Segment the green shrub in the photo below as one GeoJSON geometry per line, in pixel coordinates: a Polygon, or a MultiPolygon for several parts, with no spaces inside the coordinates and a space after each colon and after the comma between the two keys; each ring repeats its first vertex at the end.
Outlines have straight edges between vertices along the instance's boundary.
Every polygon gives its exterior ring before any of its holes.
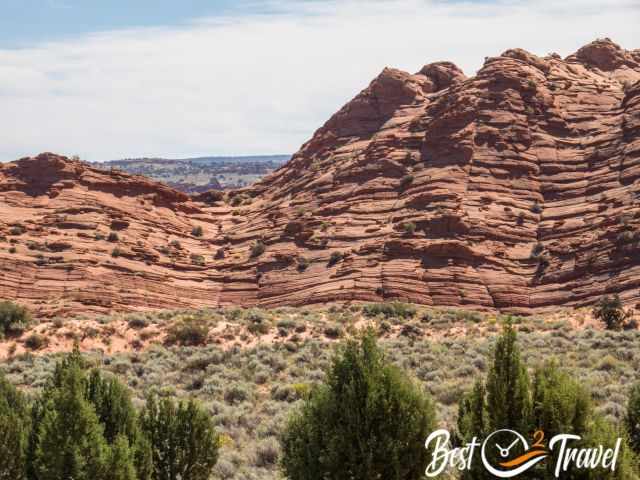
{"type": "Polygon", "coordinates": [[[10,301],[2,301],[0,304],[0,336],[2,336],[13,333],[19,333],[23,331],[32,323],[32,318],[29,310],[25,307],[10,301]]]}
{"type": "Polygon", "coordinates": [[[200,226],[196,226],[192,229],[191,233],[193,236],[198,237],[202,237],[203,235],[203,228],[200,226]]]}
{"type": "Polygon", "coordinates": [[[402,326],[400,331],[400,335],[411,338],[418,338],[423,335],[422,329],[418,325],[407,323],[402,326]]]}
{"type": "Polygon", "coordinates": [[[245,384],[233,384],[226,389],[224,393],[224,398],[225,402],[231,405],[236,405],[248,400],[251,398],[251,393],[245,384]]]}
{"type": "Polygon", "coordinates": [[[310,263],[309,259],[305,257],[299,256],[297,262],[297,269],[300,273],[304,271],[309,267],[310,263]]]}
{"type": "MultiPolygon", "coordinates": [[[[94,408],[85,397],[85,375],[82,364],[73,357],[68,357],[63,362],[59,362],[50,381],[34,411],[34,423],[37,427],[36,433],[31,439],[32,464],[33,472],[38,480],[58,480],[64,478],[70,478],[86,480],[95,479],[104,479],[109,453],[109,448],[104,438],[99,420],[94,408]]],[[[127,480],[133,480],[130,476],[127,480]]]]}
{"type": "Polygon", "coordinates": [[[118,247],[116,247],[112,250],[111,255],[112,257],[117,258],[121,256],[122,254],[122,250],[118,247]]]}
{"type": "Polygon", "coordinates": [[[627,406],[627,410],[625,418],[625,423],[629,437],[630,445],[636,453],[640,453],[640,383],[637,383],[632,386],[627,406]]]}
{"type": "Polygon", "coordinates": [[[260,441],[256,447],[254,453],[254,463],[257,467],[268,468],[277,464],[279,456],[279,445],[276,439],[270,437],[270,438],[260,441]]]}
{"type": "Polygon", "coordinates": [[[93,407],[100,423],[103,428],[103,437],[112,450],[108,458],[109,468],[120,472],[118,477],[114,474],[114,478],[131,478],[137,474],[138,479],[148,478],[152,470],[150,444],[141,431],[138,421],[138,416],[133,404],[129,390],[113,376],[105,376],[97,369],[93,369],[86,378],[85,398],[93,407]]]}
{"type": "Polygon", "coordinates": [[[218,459],[220,442],[220,438],[215,429],[211,417],[197,404],[193,401],[176,403],[168,398],[158,399],[154,396],[150,396],[142,412],[140,422],[142,430],[150,442],[154,467],[153,480],[173,480],[177,479],[202,480],[208,480],[218,459]]]}
{"type": "Polygon", "coordinates": [[[403,230],[406,235],[410,236],[414,234],[416,229],[416,224],[412,222],[407,222],[402,225],[403,230]]]}
{"type": "Polygon", "coordinates": [[[271,324],[264,313],[254,309],[247,312],[245,319],[249,322],[247,328],[252,334],[256,335],[260,334],[263,335],[268,333],[271,327],[271,324]]]}
{"type": "Polygon", "coordinates": [[[543,210],[543,208],[541,204],[536,200],[533,205],[531,209],[532,212],[536,214],[541,214],[543,210]]]}
{"type": "Polygon", "coordinates": [[[47,337],[37,333],[33,333],[25,339],[24,343],[26,347],[32,350],[37,350],[43,348],[48,345],[48,341],[47,337]]]}
{"type": "Polygon", "coordinates": [[[134,329],[141,329],[146,327],[150,324],[146,318],[139,316],[134,316],[128,320],[128,327],[134,329]]]}
{"type": "Polygon", "coordinates": [[[191,254],[190,258],[192,264],[200,266],[205,266],[206,262],[204,256],[196,254],[191,254]]]}
{"type": "Polygon", "coordinates": [[[71,479],[80,480],[175,480],[179,479],[208,480],[217,459],[220,441],[209,415],[193,401],[176,404],[168,399],[160,401],[150,397],[141,415],[136,412],[128,389],[114,377],[106,376],[96,369],[87,371],[88,363],[82,357],[77,348],[59,361],[30,409],[23,396],[19,393],[0,376],[0,476],[4,478],[51,480],[71,479]]]}
{"type": "Polygon", "coordinates": [[[178,344],[188,346],[200,345],[205,343],[208,337],[210,328],[207,320],[202,318],[192,317],[187,317],[176,322],[168,328],[167,333],[166,342],[169,344],[178,344]]]}
{"type": "Polygon", "coordinates": [[[424,446],[425,439],[436,427],[435,411],[432,401],[401,371],[390,363],[377,345],[373,332],[369,331],[361,339],[348,341],[337,352],[323,384],[315,388],[299,409],[291,415],[281,437],[282,455],[281,463],[285,476],[291,480],[318,480],[348,478],[353,480],[386,479],[422,479],[430,453],[424,446]]]}
{"type": "Polygon", "coordinates": [[[368,304],[363,307],[362,312],[367,317],[374,317],[381,315],[387,318],[403,318],[405,319],[414,317],[417,311],[413,305],[397,301],[390,302],[369,304],[368,304]]]}
{"type": "Polygon", "coordinates": [[[332,325],[334,326],[328,326],[324,328],[323,332],[325,336],[332,339],[336,339],[342,337],[343,335],[343,331],[341,327],[337,325],[332,325]]]}
{"type": "Polygon", "coordinates": [[[119,237],[117,233],[112,231],[113,232],[110,232],[107,238],[108,241],[111,242],[117,242],[119,241],[119,237]]]}
{"type": "Polygon", "coordinates": [[[265,245],[262,241],[258,241],[254,243],[254,244],[251,248],[251,257],[254,258],[258,257],[264,253],[266,249],[265,245]]]}
{"type": "Polygon", "coordinates": [[[537,270],[536,274],[542,274],[546,268],[550,265],[551,258],[549,254],[545,252],[546,253],[543,253],[537,257],[538,263],[537,270]]]}
{"type": "Polygon", "coordinates": [[[403,190],[407,188],[412,184],[414,180],[414,176],[409,174],[403,177],[400,181],[400,186],[403,190]]]}
{"type": "MultiPolygon", "coordinates": [[[[503,334],[499,338],[494,349],[493,360],[484,383],[478,378],[472,391],[464,396],[460,402],[456,435],[460,443],[466,443],[474,437],[482,438],[499,429],[509,429],[528,434],[541,429],[548,439],[560,433],[579,435],[583,439],[578,446],[586,447],[601,444],[610,449],[615,445],[615,437],[604,433],[611,427],[592,407],[591,395],[582,382],[566,372],[560,370],[556,363],[548,362],[535,368],[532,382],[518,348],[515,330],[510,322],[505,325],[503,334]],[[595,438],[604,439],[594,443],[595,438]]],[[[632,459],[625,452],[627,446],[625,442],[621,461],[617,466],[617,472],[599,472],[595,478],[607,479],[632,478],[632,459]]],[[[545,464],[539,464],[532,471],[536,479],[545,480],[555,478],[554,470],[558,459],[558,452],[551,452],[552,459],[545,464]]],[[[463,472],[462,479],[493,479],[476,460],[469,471],[463,472]]],[[[498,459],[495,455],[491,460],[494,465],[498,459]]]]}
{"type": "Polygon", "coordinates": [[[0,476],[9,479],[25,479],[27,449],[30,426],[29,410],[27,400],[18,390],[5,379],[4,375],[0,372],[0,476]]]}
{"type": "Polygon", "coordinates": [[[332,252],[328,263],[329,266],[333,266],[339,262],[343,259],[343,254],[340,252],[334,251],[336,252],[332,252]]]}
{"type": "Polygon", "coordinates": [[[624,311],[620,297],[616,293],[613,297],[605,296],[601,298],[594,308],[593,311],[594,316],[605,324],[606,328],[610,330],[621,330],[628,315],[628,313],[624,311]]]}
{"type": "Polygon", "coordinates": [[[530,383],[525,364],[521,361],[519,348],[516,342],[516,330],[507,322],[503,335],[499,338],[495,347],[493,363],[488,373],[486,383],[488,412],[490,422],[492,426],[505,425],[519,431],[527,432],[532,408],[531,398],[529,397],[530,383]]]}
{"type": "Polygon", "coordinates": [[[10,235],[17,236],[19,236],[26,232],[26,229],[21,225],[14,225],[9,231],[10,235]]]}

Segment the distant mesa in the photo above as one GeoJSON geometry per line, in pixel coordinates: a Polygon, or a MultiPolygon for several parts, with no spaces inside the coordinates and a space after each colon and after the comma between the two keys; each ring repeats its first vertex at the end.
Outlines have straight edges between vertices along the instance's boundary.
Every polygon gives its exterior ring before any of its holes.
{"type": "Polygon", "coordinates": [[[283,164],[290,159],[290,155],[259,155],[257,156],[217,156],[176,159],[154,158],[136,158],[117,160],[101,163],[96,162],[91,164],[97,168],[110,169],[117,168],[133,174],[144,175],[167,184],[176,189],[186,193],[200,193],[214,189],[218,190],[244,187],[256,182],[283,164]]]}
{"type": "MultiPolygon", "coordinates": [[[[625,50],[608,39],[600,39],[564,59],[555,53],[544,57],[516,48],[487,59],[476,76],[468,78],[450,62],[430,63],[414,74],[387,68],[329,120],[287,161],[270,159],[265,170],[241,170],[237,161],[232,172],[216,173],[215,178],[224,189],[188,194],[179,177],[210,160],[192,159],[185,162],[149,159],[112,162],[113,170],[74,161],[50,153],[0,165],[0,296],[26,303],[42,315],[240,305],[268,307],[333,302],[402,300],[428,305],[525,314],[594,304],[603,294],[618,293],[627,305],[640,303],[640,52],[625,50]],[[228,188],[241,173],[258,181],[241,188],[228,188]]],[[[205,184],[215,176],[207,173],[197,179],[205,184]]]]}

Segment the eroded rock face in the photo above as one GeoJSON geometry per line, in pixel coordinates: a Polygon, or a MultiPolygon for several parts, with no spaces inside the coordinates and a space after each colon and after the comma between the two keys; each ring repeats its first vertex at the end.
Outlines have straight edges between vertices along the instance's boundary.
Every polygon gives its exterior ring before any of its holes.
{"type": "Polygon", "coordinates": [[[0,167],[0,231],[7,241],[0,244],[0,297],[16,299],[45,314],[231,305],[298,305],[331,301],[378,301],[396,298],[423,304],[528,313],[561,306],[581,306],[593,303],[605,293],[618,293],[631,306],[640,301],[640,65],[638,51],[627,52],[608,40],[598,40],[564,60],[555,55],[542,58],[517,48],[488,59],[475,77],[467,78],[450,62],[430,64],[414,75],[388,68],[314,134],[290,162],[259,183],[223,198],[220,194],[190,197],[141,177],[102,171],[48,153],[0,167]]]}

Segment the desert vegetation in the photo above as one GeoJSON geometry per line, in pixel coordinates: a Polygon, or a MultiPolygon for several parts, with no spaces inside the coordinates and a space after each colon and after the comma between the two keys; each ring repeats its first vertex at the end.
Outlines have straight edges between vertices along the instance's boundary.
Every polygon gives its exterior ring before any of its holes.
{"type": "MultiPolygon", "coordinates": [[[[240,309],[181,311],[81,318],[74,320],[81,330],[71,335],[74,340],[82,340],[87,377],[98,366],[102,378],[117,379],[128,393],[138,419],[152,394],[156,402],[193,400],[210,419],[218,439],[217,460],[211,471],[211,479],[266,479],[299,478],[286,467],[291,438],[290,425],[307,410],[319,411],[319,392],[325,392],[327,405],[336,386],[337,365],[347,372],[371,372],[363,358],[374,358],[375,373],[368,386],[398,375],[397,382],[433,406],[433,421],[464,439],[472,418],[484,418],[490,428],[489,412],[498,412],[489,394],[493,378],[510,370],[522,375],[522,404],[507,402],[512,411],[524,410],[531,426],[542,416],[526,406],[544,398],[548,405],[537,412],[573,412],[577,403],[589,406],[580,417],[590,438],[604,438],[624,429],[630,445],[637,449],[640,387],[634,387],[640,362],[638,330],[610,330],[587,309],[572,315],[562,313],[545,317],[507,317],[461,310],[428,308],[397,302],[316,308],[240,309]],[[106,353],[107,344],[92,352],[90,345],[104,337],[117,344],[122,327],[145,347],[106,353]],[[502,324],[509,321],[516,338],[507,342],[502,324]],[[562,399],[551,396],[552,385],[561,385],[562,399]],[[362,328],[368,329],[368,341],[362,339],[362,328]],[[541,385],[542,371],[548,383],[541,385]]],[[[59,365],[67,357],[48,348],[10,354],[2,365],[7,384],[15,385],[29,403],[43,395],[59,365]]],[[[31,328],[54,342],[57,335],[70,336],[70,319],[52,319],[31,328]]],[[[388,398],[405,398],[395,388],[388,398]]],[[[558,422],[564,426],[568,417],[558,416],[558,422]]],[[[18,340],[9,338],[5,345],[15,345],[18,340]]],[[[340,403],[346,416],[350,405],[340,403]]],[[[629,456],[625,462],[634,463],[628,449],[629,456]]]]}
{"type": "Polygon", "coordinates": [[[85,361],[77,349],[57,362],[37,395],[26,395],[20,392],[3,377],[0,378],[0,474],[4,478],[44,480],[74,479],[81,480],[131,480],[142,479],[155,480],[182,479],[207,480],[217,460],[220,441],[209,415],[194,400],[177,402],[167,398],[159,399],[151,393],[141,411],[135,409],[128,388],[111,375],[106,376],[85,361]]]}
{"type": "MultiPolygon", "coordinates": [[[[478,378],[471,391],[465,395],[460,403],[457,422],[459,440],[469,443],[475,435],[484,438],[493,432],[506,428],[531,434],[537,431],[544,432],[545,439],[560,434],[573,434],[581,437],[579,445],[585,449],[597,444],[613,449],[618,437],[626,438],[624,422],[612,422],[604,418],[602,414],[594,412],[592,405],[592,396],[588,388],[570,375],[569,371],[561,369],[557,362],[552,360],[541,363],[534,368],[530,377],[528,366],[522,361],[516,338],[516,332],[511,323],[507,323],[493,350],[493,360],[485,379],[478,378]]],[[[616,472],[599,469],[585,470],[570,467],[563,477],[587,479],[637,478],[637,460],[627,441],[624,440],[616,472]]],[[[538,480],[557,478],[554,471],[558,456],[558,449],[551,453],[550,461],[536,466],[532,472],[538,480]]],[[[484,469],[479,461],[461,475],[463,479],[490,479],[495,477],[484,469]]],[[[634,412],[626,418],[635,417],[634,412]]]]}
{"type": "Polygon", "coordinates": [[[30,313],[27,308],[23,306],[10,301],[2,301],[0,304],[0,336],[3,337],[9,334],[21,332],[33,321],[30,313]]]}
{"type": "Polygon", "coordinates": [[[350,478],[355,480],[375,478],[418,479],[422,477],[429,453],[423,446],[424,440],[436,427],[436,412],[431,398],[396,366],[387,361],[383,352],[377,345],[373,331],[369,330],[360,340],[348,340],[333,359],[324,382],[312,390],[299,410],[291,415],[282,435],[282,464],[285,477],[292,480],[320,480],[328,478],[350,478]]]}

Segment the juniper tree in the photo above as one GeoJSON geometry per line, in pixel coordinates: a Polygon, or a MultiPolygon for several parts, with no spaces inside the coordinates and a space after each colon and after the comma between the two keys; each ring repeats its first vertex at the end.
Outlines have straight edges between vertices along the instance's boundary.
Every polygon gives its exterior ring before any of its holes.
{"type": "Polygon", "coordinates": [[[169,398],[158,399],[153,395],[148,398],[144,409],[140,417],[141,427],[149,441],[152,449],[153,471],[152,476],[153,480],[207,480],[218,459],[219,437],[215,430],[210,416],[192,400],[185,402],[176,403],[169,398]]]}
{"type": "MultiPolygon", "coordinates": [[[[588,433],[594,417],[592,406],[591,396],[585,387],[567,373],[560,370],[555,362],[549,362],[535,370],[533,388],[533,425],[535,429],[544,432],[546,442],[557,434],[570,433],[584,438],[588,433]]],[[[553,478],[555,466],[557,459],[557,452],[552,452],[550,459],[543,464],[537,466],[535,472],[539,478],[553,478]]],[[[585,472],[574,471],[570,468],[562,477],[567,479],[583,478],[585,472]]],[[[589,447],[583,440],[580,446],[589,447]]]]}
{"type": "Polygon", "coordinates": [[[631,389],[627,407],[627,411],[625,421],[629,439],[630,445],[636,453],[640,453],[640,383],[636,383],[631,389]]]}
{"type": "Polygon", "coordinates": [[[125,457],[123,437],[134,461],[138,480],[148,480],[151,475],[151,449],[148,441],[141,431],[138,420],[137,413],[133,405],[129,390],[116,377],[106,377],[97,369],[93,369],[87,377],[85,397],[93,406],[104,429],[104,436],[107,443],[120,451],[116,457],[125,457]]]}
{"type": "Polygon", "coordinates": [[[430,453],[424,447],[425,439],[436,427],[434,406],[430,398],[398,368],[390,363],[376,343],[374,334],[371,330],[358,340],[350,340],[340,347],[332,362],[324,384],[314,389],[298,411],[291,415],[281,437],[283,454],[282,468],[286,477],[292,480],[362,480],[366,479],[409,480],[423,478],[430,453]]]}
{"type": "MultiPolygon", "coordinates": [[[[481,380],[477,380],[472,390],[462,398],[459,404],[458,413],[456,439],[456,443],[459,445],[470,443],[476,437],[480,439],[485,437],[491,433],[489,427],[489,420],[486,402],[486,390],[484,384],[481,380]]],[[[462,478],[468,479],[485,478],[486,472],[481,463],[476,461],[471,464],[470,469],[462,473],[462,478]]]]}
{"type": "Polygon", "coordinates": [[[27,478],[31,480],[44,480],[56,478],[64,478],[100,480],[148,480],[150,472],[150,454],[148,444],[139,430],[135,412],[127,390],[114,378],[104,378],[96,369],[88,374],[86,364],[76,345],[73,352],[58,362],[40,397],[34,405],[31,416],[33,425],[29,441],[27,478]]]}
{"type": "Polygon", "coordinates": [[[521,359],[520,353],[516,340],[516,332],[512,324],[508,321],[505,325],[502,336],[498,338],[495,348],[493,362],[489,370],[486,382],[488,419],[492,431],[503,428],[510,428],[527,434],[531,428],[531,418],[532,408],[530,390],[530,380],[526,368],[521,359]]]}
{"type": "MultiPolygon", "coordinates": [[[[479,379],[471,392],[463,397],[459,405],[458,428],[457,437],[461,443],[468,443],[476,436],[480,441],[493,432],[503,429],[511,429],[527,435],[532,427],[532,407],[531,384],[526,368],[522,362],[517,342],[516,332],[511,322],[506,322],[501,336],[497,339],[493,355],[493,360],[490,366],[485,385],[479,379]]],[[[462,473],[462,478],[476,480],[494,478],[481,464],[477,455],[470,469],[462,473]]]]}
{"type": "Polygon", "coordinates": [[[33,457],[33,467],[36,480],[57,480],[62,479],[87,480],[98,480],[104,478],[109,453],[109,449],[103,435],[103,429],[92,405],[85,398],[85,378],[81,367],[75,363],[70,363],[66,368],[56,369],[55,378],[56,385],[47,388],[41,400],[39,420],[34,426],[36,430],[33,457]]]}
{"type": "Polygon", "coordinates": [[[24,479],[26,463],[26,452],[28,440],[28,433],[30,426],[28,404],[24,396],[0,374],[0,479],[24,479]]]}
{"type": "MultiPolygon", "coordinates": [[[[496,342],[493,361],[488,374],[486,392],[479,379],[472,391],[463,397],[459,405],[457,441],[461,444],[468,442],[476,435],[480,440],[499,429],[512,429],[529,438],[538,430],[544,431],[546,441],[558,433],[575,434],[582,438],[571,447],[593,448],[602,445],[606,448],[613,448],[618,437],[625,435],[615,426],[593,411],[590,392],[554,362],[549,362],[535,369],[531,383],[517,346],[516,332],[511,324],[507,323],[502,334],[496,342]]],[[[562,474],[563,479],[572,480],[637,479],[637,462],[624,437],[616,471],[587,469],[570,469],[562,474]]],[[[549,459],[521,476],[525,478],[544,480],[555,478],[554,471],[557,453],[553,452],[549,459]]],[[[485,470],[476,458],[470,470],[463,472],[462,478],[472,480],[491,479],[495,477],[485,470]]],[[[640,386],[637,395],[640,400],[640,386]]]]}
{"type": "Polygon", "coordinates": [[[602,444],[606,448],[612,448],[620,438],[622,440],[619,454],[617,460],[615,471],[598,468],[585,470],[578,472],[574,472],[572,476],[567,476],[566,479],[593,480],[640,480],[639,472],[638,459],[630,447],[628,440],[623,429],[616,425],[608,421],[602,415],[594,415],[590,422],[589,427],[581,442],[581,446],[594,448],[602,444]]]}
{"type": "Polygon", "coordinates": [[[134,449],[130,447],[129,443],[125,435],[119,434],[114,440],[109,452],[107,459],[104,480],[135,480],[142,477],[137,476],[137,470],[135,467],[134,449]]]}
{"type": "Polygon", "coordinates": [[[593,310],[594,316],[603,322],[608,330],[619,330],[623,327],[629,313],[624,310],[622,302],[618,294],[614,294],[612,298],[607,295],[601,298],[595,306],[593,310]]]}

